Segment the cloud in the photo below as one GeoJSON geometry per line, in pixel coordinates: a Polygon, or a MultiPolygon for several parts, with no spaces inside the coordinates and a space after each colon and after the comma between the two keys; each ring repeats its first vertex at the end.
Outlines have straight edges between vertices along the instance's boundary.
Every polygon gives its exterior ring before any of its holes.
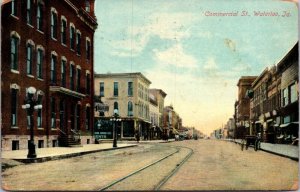
{"type": "Polygon", "coordinates": [[[198,33],[198,37],[203,38],[208,38],[208,39],[212,37],[213,36],[211,32],[209,31],[203,31],[198,33]]]}
{"type": "Polygon", "coordinates": [[[175,44],[174,46],[164,51],[153,50],[155,55],[156,62],[165,65],[173,65],[177,67],[188,68],[197,68],[197,62],[196,58],[191,55],[186,54],[181,44],[175,44]]]}
{"type": "Polygon", "coordinates": [[[140,54],[148,43],[151,37],[157,36],[162,40],[170,40],[174,41],[178,43],[183,39],[189,38],[191,36],[190,29],[196,21],[199,21],[199,16],[191,13],[180,12],[178,13],[155,13],[151,15],[147,18],[147,24],[143,26],[139,25],[133,26],[128,26],[126,32],[126,39],[118,41],[113,42],[112,45],[114,49],[111,53],[112,55],[117,56],[123,57],[136,56],[140,54]]]}
{"type": "Polygon", "coordinates": [[[210,71],[215,70],[219,69],[218,68],[217,64],[216,63],[214,58],[213,57],[209,57],[206,62],[204,66],[203,65],[204,70],[210,71]]]}

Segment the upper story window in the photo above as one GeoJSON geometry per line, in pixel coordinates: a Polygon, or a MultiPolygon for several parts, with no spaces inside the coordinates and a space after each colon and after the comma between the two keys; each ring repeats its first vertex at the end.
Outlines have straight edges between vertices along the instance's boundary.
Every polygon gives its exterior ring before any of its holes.
{"type": "Polygon", "coordinates": [[[286,106],[288,103],[288,89],[286,88],[284,89],[283,89],[282,93],[283,91],[282,96],[283,96],[282,99],[282,106],[286,106]]]}
{"type": "Polygon", "coordinates": [[[81,34],[79,30],[77,30],[76,37],[76,51],[79,56],[81,53],[81,34]]]}
{"type": "Polygon", "coordinates": [[[39,31],[43,31],[43,5],[42,3],[38,3],[37,8],[37,28],[39,31]]]}
{"type": "Polygon", "coordinates": [[[133,116],[133,105],[131,101],[129,101],[128,104],[128,116],[133,116]]]}
{"type": "Polygon", "coordinates": [[[66,62],[68,62],[64,59],[62,59],[61,62],[61,83],[62,87],[66,87],[66,62]]]}
{"type": "Polygon", "coordinates": [[[90,92],[91,87],[90,84],[91,78],[90,77],[90,73],[86,73],[86,94],[88,94],[89,95],[91,91],[90,92]]]}
{"type": "Polygon", "coordinates": [[[66,41],[67,31],[66,32],[67,28],[67,22],[65,18],[66,17],[62,17],[61,24],[61,40],[62,44],[66,45],[66,41]]]}
{"type": "Polygon", "coordinates": [[[90,60],[91,54],[91,44],[89,39],[87,37],[86,42],[86,59],[89,60],[90,60]]]}
{"type": "Polygon", "coordinates": [[[114,85],[113,96],[117,97],[118,95],[118,82],[114,82],[114,85]]]}
{"type": "Polygon", "coordinates": [[[88,12],[90,12],[90,4],[89,0],[86,0],[85,3],[85,10],[88,12]]]}
{"type": "Polygon", "coordinates": [[[27,23],[31,25],[32,25],[32,0],[27,0],[26,12],[27,14],[26,13],[27,23]]]}
{"type": "Polygon", "coordinates": [[[70,46],[72,50],[75,50],[75,28],[73,24],[70,24],[70,46]]]}
{"type": "Polygon", "coordinates": [[[80,90],[80,82],[81,72],[80,68],[77,68],[76,82],[76,91],[79,92],[80,90]]]}
{"type": "Polygon", "coordinates": [[[115,109],[119,110],[118,103],[119,102],[114,102],[114,111],[115,109]]]}
{"type": "Polygon", "coordinates": [[[17,16],[17,4],[18,0],[12,0],[11,3],[11,15],[17,16]]]}
{"type": "Polygon", "coordinates": [[[51,14],[51,36],[53,39],[57,39],[57,19],[58,21],[57,13],[55,9],[52,9],[51,14]]]}
{"type": "Polygon", "coordinates": [[[292,103],[298,100],[298,96],[296,84],[295,83],[291,85],[290,88],[290,102],[292,103]]]}
{"type": "Polygon", "coordinates": [[[12,36],[11,39],[11,69],[16,70],[18,70],[18,59],[19,47],[18,49],[19,45],[19,38],[15,36],[12,36]]]}
{"type": "Polygon", "coordinates": [[[42,70],[43,66],[43,57],[44,59],[43,54],[43,50],[40,48],[38,48],[37,51],[37,77],[41,79],[43,78],[42,70]]]}
{"type": "Polygon", "coordinates": [[[54,83],[55,85],[56,81],[56,73],[57,59],[57,55],[53,54],[51,56],[51,62],[50,75],[50,79],[51,83],[54,83]]]}
{"type": "Polygon", "coordinates": [[[75,69],[75,65],[73,64],[72,64],[70,66],[70,89],[73,90],[74,90],[75,86],[74,85],[75,69]]]}
{"type": "Polygon", "coordinates": [[[33,73],[32,74],[33,64],[33,45],[28,43],[27,46],[26,50],[28,51],[26,51],[27,55],[26,66],[26,70],[27,74],[32,75],[33,73]]]}
{"type": "Polygon", "coordinates": [[[128,96],[133,96],[133,82],[128,82],[128,96]]]}
{"type": "Polygon", "coordinates": [[[100,96],[103,97],[104,97],[104,82],[100,82],[100,96]]]}

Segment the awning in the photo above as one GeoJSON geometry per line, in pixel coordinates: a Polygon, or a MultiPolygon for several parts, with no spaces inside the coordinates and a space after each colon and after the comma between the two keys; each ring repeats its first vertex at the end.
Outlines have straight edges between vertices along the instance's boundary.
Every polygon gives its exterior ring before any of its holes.
{"type": "Polygon", "coordinates": [[[298,123],[300,122],[291,122],[289,123],[281,124],[280,127],[283,128],[293,124],[296,125],[300,124],[298,123]]]}
{"type": "Polygon", "coordinates": [[[260,121],[256,121],[255,124],[261,124],[261,122],[260,121]]]}
{"type": "Polygon", "coordinates": [[[71,90],[63,87],[57,86],[50,86],[49,90],[53,92],[57,92],[67,95],[75,97],[81,99],[85,97],[87,95],[71,90]]]}
{"type": "Polygon", "coordinates": [[[290,125],[290,123],[284,123],[286,124],[281,124],[280,127],[282,128],[286,127],[290,125]]]}
{"type": "Polygon", "coordinates": [[[273,120],[274,119],[269,119],[265,122],[272,122],[273,120]]]}
{"type": "Polygon", "coordinates": [[[279,127],[279,124],[275,123],[277,124],[272,125],[275,127],[279,127]]]}

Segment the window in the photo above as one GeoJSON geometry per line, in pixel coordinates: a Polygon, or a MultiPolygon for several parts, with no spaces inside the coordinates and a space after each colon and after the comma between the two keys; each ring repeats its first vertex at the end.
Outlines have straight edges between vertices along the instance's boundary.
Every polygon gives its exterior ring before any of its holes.
{"type": "Polygon", "coordinates": [[[86,59],[89,60],[90,60],[90,52],[91,44],[89,40],[86,40],[86,59]]]}
{"type": "Polygon", "coordinates": [[[27,14],[26,17],[27,15],[27,23],[31,25],[32,25],[32,1],[31,0],[27,0],[27,6],[26,10],[27,14]]]}
{"type": "Polygon", "coordinates": [[[51,114],[51,128],[55,128],[56,127],[55,123],[56,115],[56,105],[55,98],[51,97],[50,100],[51,114]]]}
{"type": "Polygon", "coordinates": [[[38,140],[38,148],[44,148],[44,140],[38,140]]]}
{"type": "Polygon", "coordinates": [[[74,65],[70,65],[70,89],[73,90],[74,90],[75,87],[74,84],[75,68],[75,66],[74,65]]]}
{"type": "Polygon", "coordinates": [[[11,3],[11,15],[17,16],[17,0],[12,0],[11,3]]]}
{"type": "Polygon", "coordinates": [[[133,116],[133,105],[131,101],[129,101],[128,104],[128,116],[133,116]]]}
{"type": "Polygon", "coordinates": [[[37,8],[37,28],[39,31],[43,31],[43,5],[40,3],[38,3],[37,8]]]}
{"type": "Polygon", "coordinates": [[[41,79],[43,78],[42,74],[43,60],[43,51],[42,49],[38,49],[37,52],[37,77],[41,79]]]}
{"type": "Polygon", "coordinates": [[[70,28],[70,46],[73,51],[75,48],[75,28],[76,27],[72,26],[70,28]]]}
{"type": "Polygon", "coordinates": [[[18,99],[17,94],[18,96],[18,89],[11,89],[11,126],[17,126],[17,113],[18,99]]]}
{"type": "Polygon", "coordinates": [[[90,107],[86,107],[86,122],[85,120],[86,124],[86,130],[90,130],[90,107]]]}
{"type": "Polygon", "coordinates": [[[80,84],[81,70],[77,68],[76,82],[76,91],[79,92],[80,92],[80,84]]]}
{"type": "Polygon", "coordinates": [[[12,140],[12,150],[19,150],[19,141],[17,140],[12,140]]]}
{"type": "Polygon", "coordinates": [[[118,102],[114,102],[114,111],[115,109],[119,110],[118,106],[118,102]]]}
{"type": "Polygon", "coordinates": [[[51,36],[53,39],[57,39],[57,13],[53,11],[51,13],[51,36]]]}
{"type": "Polygon", "coordinates": [[[90,79],[90,75],[88,72],[86,75],[86,94],[90,95],[88,94],[90,94],[90,89],[91,89],[90,85],[91,77],[90,79]]]}
{"type": "Polygon", "coordinates": [[[100,96],[103,97],[104,97],[104,82],[100,82],[100,96]]]}
{"type": "Polygon", "coordinates": [[[76,50],[78,55],[82,54],[81,53],[81,35],[79,31],[78,31],[76,35],[76,50]]]}
{"type": "Polygon", "coordinates": [[[90,4],[89,0],[86,0],[85,3],[85,10],[88,12],[90,12],[90,4]]]}
{"type": "Polygon", "coordinates": [[[286,88],[284,89],[283,90],[283,97],[282,102],[283,106],[286,106],[288,103],[288,89],[286,88]]]}
{"type": "Polygon", "coordinates": [[[62,87],[66,87],[66,60],[62,60],[61,63],[61,81],[62,87]]]}
{"type": "Polygon", "coordinates": [[[118,96],[118,82],[114,82],[114,90],[113,94],[115,97],[118,96]]]}
{"type": "Polygon", "coordinates": [[[292,84],[290,87],[290,102],[292,103],[298,100],[297,89],[296,84],[292,84]]]}
{"type": "Polygon", "coordinates": [[[38,109],[37,114],[37,126],[38,128],[42,128],[42,109],[38,109]]]}
{"type": "Polygon", "coordinates": [[[50,75],[50,79],[51,83],[55,84],[56,82],[56,69],[57,57],[54,55],[52,55],[51,58],[51,64],[50,75]]]}
{"type": "Polygon", "coordinates": [[[133,96],[133,82],[128,82],[128,96],[133,96]]]}
{"type": "Polygon", "coordinates": [[[67,21],[64,19],[62,19],[61,22],[61,40],[62,44],[66,45],[66,38],[67,34],[66,31],[67,25],[67,21]]]}
{"type": "Polygon", "coordinates": [[[32,75],[32,67],[33,61],[32,63],[33,50],[33,46],[31,44],[27,44],[27,52],[26,50],[27,54],[27,58],[26,63],[27,63],[26,67],[27,65],[26,69],[27,73],[28,74],[32,75]]]}
{"type": "Polygon", "coordinates": [[[18,49],[19,39],[17,37],[13,36],[11,38],[11,69],[16,70],[18,70],[18,49]]]}

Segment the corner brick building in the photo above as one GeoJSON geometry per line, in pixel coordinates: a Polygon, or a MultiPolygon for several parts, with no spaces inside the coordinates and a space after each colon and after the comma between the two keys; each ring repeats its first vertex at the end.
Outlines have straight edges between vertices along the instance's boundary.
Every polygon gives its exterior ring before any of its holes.
{"type": "Polygon", "coordinates": [[[77,137],[81,144],[93,143],[93,82],[94,70],[93,51],[94,33],[97,27],[97,23],[94,12],[94,0],[6,0],[1,3],[2,14],[1,32],[2,37],[1,48],[2,48],[1,63],[2,76],[1,85],[2,110],[1,145],[2,150],[27,149],[30,132],[26,110],[21,107],[24,103],[27,93],[27,88],[32,86],[44,93],[42,102],[43,108],[34,112],[34,140],[38,148],[46,147],[67,146],[71,143],[68,139],[77,137]]]}

